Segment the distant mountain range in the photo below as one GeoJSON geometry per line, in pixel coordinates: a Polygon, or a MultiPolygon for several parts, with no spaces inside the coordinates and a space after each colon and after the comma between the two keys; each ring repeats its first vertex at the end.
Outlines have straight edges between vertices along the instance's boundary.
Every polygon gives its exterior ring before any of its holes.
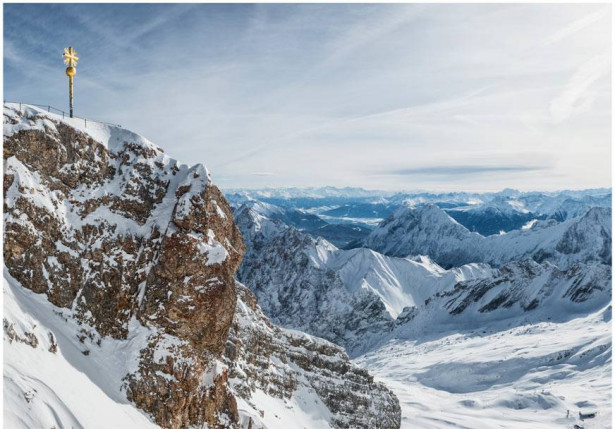
{"type": "MultiPolygon", "coordinates": [[[[245,200],[241,206],[245,208],[250,208],[260,216],[264,216],[271,220],[277,220],[286,225],[292,226],[297,229],[308,233],[316,238],[320,237],[324,238],[338,246],[343,247],[362,239],[368,235],[373,228],[365,224],[350,221],[338,223],[329,223],[324,216],[317,215],[302,209],[297,209],[289,207],[276,206],[266,202],[255,200],[245,200]]],[[[235,205],[235,209],[239,208],[235,205]]]]}
{"type": "MultiPolygon", "coordinates": [[[[441,208],[450,216],[469,230],[487,236],[520,229],[530,221],[552,219],[561,221],[582,215],[591,207],[611,207],[611,190],[603,188],[586,190],[576,190],[553,192],[524,192],[508,189],[495,193],[469,193],[465,192],[445,193],[394,193],[382,191],[370,191],[357,188],[330,188],[300,189],[296,188],[273,190],[246,190],[227,192],[226,196],[231,204],[236,206],[251,200],[255,200],[272,204],[280,208],[296,210],[316,215],[328,224],[343,224],[357,226],[365,229],[341,235],[340,240],[336,237],[337,228],[329,228],[336,233],[329,233],[325,228],[319,236],[329,239],[337,245],[343,247],[347,246],[352,239],[357,240],[367,235],[365,230],[372,229],[401,206],[405,206],[417,208],[426,204],[433,204],[441,208]]],[[[292,224],[301,229],[306,230],[315,229],[307,226],[292,224]]]]}

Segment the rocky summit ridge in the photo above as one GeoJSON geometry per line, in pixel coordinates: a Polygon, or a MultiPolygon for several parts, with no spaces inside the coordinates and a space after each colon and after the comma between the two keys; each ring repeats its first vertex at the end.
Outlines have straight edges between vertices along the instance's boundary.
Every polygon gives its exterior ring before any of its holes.
{"type": "MultiPolygon", "coordinates": [[[[92,372],[105,365],[107,343],[130,350],[131,361],[121,362],[122,376],[112,388],[163,428],[201,427],[269,427],[268,403],[285,404],[288,417],[307,400],[322,405],[327,424],[339,428],[377,427],[400,427],[400,407],[394,395],[365,372],[352,364],[342,349],[323,340],[275,327],[261,312],[252,294],[233,279],[246,248],[226,200],[202,165],[188,166],[169,157],[159,147],[140,136],[117,127],[62,118],[31,106],[4,105],[4,258],[8,282],[45,297],[56,316],[70,321],[71,331],[62,332],[57,323],[25,324],[25,308],[33,309],[26,317],[36,317],[36,306],[17,305],[5,314],[5,356],[10,360],[17,347],[36,347],[58,337],[69,338],[47,349],[59,358],[72,340],[91,363],[92,372]]],[[[24,300],[32,299],[29,294],[18,295],[24,300]]]]}

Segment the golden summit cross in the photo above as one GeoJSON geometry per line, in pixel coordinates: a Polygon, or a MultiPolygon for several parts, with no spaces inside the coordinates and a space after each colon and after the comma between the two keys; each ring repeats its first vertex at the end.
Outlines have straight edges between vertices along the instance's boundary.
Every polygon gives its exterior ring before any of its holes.
{"type": "Polygon", "coordinates": [[[68,66],[66,69],[66,74],[69,78],[69,93],[70,113],[70,117],[73,118],[73,78],[76,73],[76,66],[79,59],[76,52],[73,47],[69,47],[64,49],[64,53],[62,55],[64,58],[64,63],[68,66]]]}

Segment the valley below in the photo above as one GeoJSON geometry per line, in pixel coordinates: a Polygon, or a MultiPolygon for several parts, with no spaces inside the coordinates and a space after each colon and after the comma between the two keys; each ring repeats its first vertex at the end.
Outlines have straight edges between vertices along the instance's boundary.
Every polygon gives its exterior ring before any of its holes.
{"type": "Polygon", "coordinates": [[[494,326],[487,326],[482,330],[450,332],[427,336],[420,340],[406,340],[394,339],[356,359],[357,363],[372,372],[378,380],[383,381],[399,398],[402,411],[401,428],[495,428],[541,428],[572,427],[576,424],[586,428],[611,428],[611,306],[590,315],[559,323],[545,322],[508,327],[509,322],[494,326]],[[589,419],[581,419],[579,413],[597,412],[597,417],[589,419]]]}

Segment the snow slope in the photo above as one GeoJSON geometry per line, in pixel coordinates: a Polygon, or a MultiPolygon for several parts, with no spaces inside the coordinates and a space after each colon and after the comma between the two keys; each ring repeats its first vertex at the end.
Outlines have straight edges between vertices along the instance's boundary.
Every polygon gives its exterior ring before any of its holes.
{"type": "Polygon", "coordinates": [[[399,397],[402,408],[402,428],[442,429],[447,428],[489,429],[494,428],[522,428],[543,429],[572,428],[575,423],[586,429],[610,428],[612,415],[611,378],[612,374],[611,305],[585,316],[558,323],[548,321],[511,327],[509,321],[474,330],[451,331],[412,340],[392,339],[381,347],[358,358],[356,362],[373,372],[378,380],[385,382],[399,397]],[[597,418],[580,420],[579,411],[585,413],[597,411],[597,418]]]}
{"type": "Polygon", "coordinates": [[[69,316],[70,311],[53,306],[42,294],[36,294],[22,287],[5,270],[3,291],[4,307],[5,333],[3,337],[4,356],[4,426],[8,428],[96,428],[158,428],[149,418],[130,403],[121,391],[122,379],[136,360],[147,336],[147,330],[142,328],[125,341],[119,341],[108,338],[103,339],[99,348],[77,341],[84,327],[69,316]],[[11,326],[17,338],[27,339],[26,333],[36,339],[36,347],[18,340],[10,340],[7,331],[11,326]],[[54,354],[48,350],[52,344],[50,332],[57,343],[57,350],[54,354]],[[88,355],[83,354],[88,349],[88,355]]]}
{"type": "Polygon", "coordinates": [[[406,309],[398,318],[392,331],[383,335],[380,344],[356,360],[392,388],[400,399],[402,408],[402,427],[441,428],[515,428],[520,427],[543,428],[572,427],[576,422],[587,428],[609,428],[611,413],[611,267],[599,264],[576,265],[564,271],[547,262],[541,265],[531,260],[507,263],[494,277],[459,282],[453,290],[436,294],[419,307],[406,309]],[[598,410],[598,418],[579,423],[578,411],[586,413],[598,410]],[[570,410],[570,418],[565,419],[566,410],[570,410]]]}
{"type": "Polygon", "coordinates": [[[368,291],[378,296],[385,306],[391,317],[395,318],[402,312],[405,307],[414,307],[421,304],[427,299],[436,293],[452,289],[456,283],[466,280],[488,277],[492,275],[494,271],[486,264],[470,264],[448,270],[442,268],[427,257],[409,258],[398,258],[386,256],[369,249],[360,248],[349,250],[336,250],[329,255],[326,266],[338,274],[348,290],[354,292],[361,290],[368,291]]]}

